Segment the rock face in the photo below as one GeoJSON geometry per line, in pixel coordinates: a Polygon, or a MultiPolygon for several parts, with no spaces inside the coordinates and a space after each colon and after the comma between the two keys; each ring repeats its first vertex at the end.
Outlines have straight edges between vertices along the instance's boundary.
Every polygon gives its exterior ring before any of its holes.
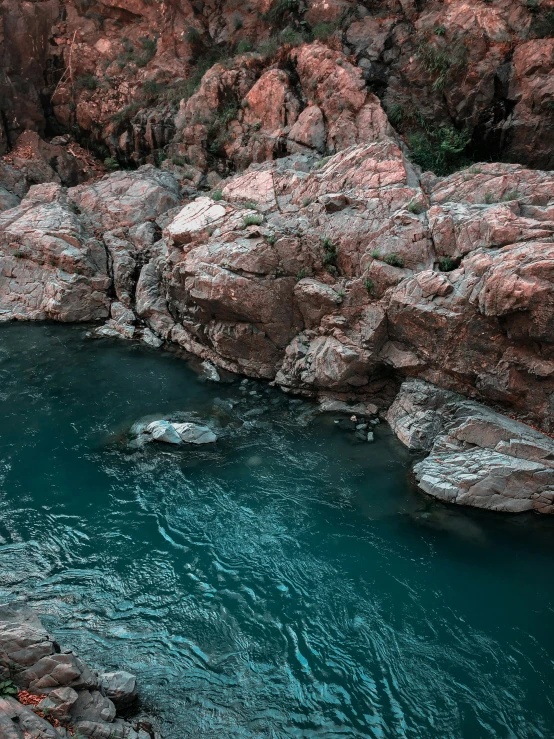
{"type": "Polygon", "coordinates": [[[70,652],[60,653],[60,648],[48,635],[38,618],[29,611],[0,606],[0,681],[11,680],[22,690],[40,697],[37,701],[27,700],[25,695],[20,695],[22,703],[11,697],[0,699],[0,735],[4,739],[64,739],[76,735],[98,739],[156,739],[157,735],[154,729],[134,728],[132,724],[116,717],[117,707],[129,707],[135,696],[135,677],[127,673],[109,673],[99,676],[85,665],[77,656],[70,652]]]}
{"type": "Polygon", "coordinates": [[[551,116],[554,29],[549,1],[524,3],[517,0],[430,0],[422,4],[407,0],[363,4],[349,0],[294,3],[258,0],[242,6],[222,0],[200,5],[180,0],[155,4],[147,0],[111,0],[97,3],[53,0],[23,4],[10,0],[0,0],[0,155],[12,150],[23,131],[76,133],[84,145],[92,143],[100,157],[135,165],[154,162],[166,155],[221,172],[289,153],[308,150],[328,153],[365,140],[367,132],[388,125],[373,97],[376,93],[395,127],[408,139],[423,158],[451,140],[450,133],[462,131],[462,148],[476,159],[489,157],[545,168],[554,168],[551,116]],[[449,132],[445,140],[440,127],[449,132]]]}
{"type": "Polygon", "coordinates": [[[532,428],[493,411],[478,403],[466,399],[420,380],[408,380],[403,384],[397,397],[387,413],[387,420],[401,441],[414,451],[429,454],[414,466],[414,473],[420,487],[427,493],[447,502],[499,511],[516,513],[533,510],[543,513],[554,513],[554,440],[532,428]]]}
{"type": "MultiPolygon", "coordinates": [[[[108,320],[96,335],[141,339],[153,347],[170,341],[217,367],[274,381],[286,388],[310,395],[326,394],[352,401],[365,398],[386,409],[404,377],[417,377],[507,410],[548,430],[553,429],[554,357],[554,174],[507,164],[478,164],[444,178],[418,174],[397,137],[377,127],[374,140],[353,144],[324,159],[315,153],[299,153],[255,165],[219,184],[212,197],[177,179],[175,172],[146,165],[132,172],[120,172],[68,189],[55,183],[34,186],[19,205],[0,214],[0,308],[2,319],[108,320]]],[[[309,75],[311,55],[304,62],[309,75]]]]}

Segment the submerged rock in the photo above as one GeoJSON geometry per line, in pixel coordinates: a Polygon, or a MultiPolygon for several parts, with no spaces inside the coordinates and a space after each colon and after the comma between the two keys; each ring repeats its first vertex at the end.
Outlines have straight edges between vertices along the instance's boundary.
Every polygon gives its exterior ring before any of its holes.
{"type": "Polygon", "coordinates": [[[440,499],[457,504],[508,512],[519,512],[533,510],[543,513],[554,513],[554,440],[531,427],[507,417],[480,404],[420,380],[408,380],[402,386],[400,392],[387,414],[387,419],[399,439],[413,451],[428,453],[427,457],[414,466],[414,473],[419,485],[423,491],[440,499]]]}

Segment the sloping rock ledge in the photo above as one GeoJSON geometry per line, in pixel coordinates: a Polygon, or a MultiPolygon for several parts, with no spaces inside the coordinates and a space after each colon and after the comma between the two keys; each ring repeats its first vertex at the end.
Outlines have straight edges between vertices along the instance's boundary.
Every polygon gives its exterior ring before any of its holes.
{"type": "Polygon", "coordinates": [[[407,380],[387,413],[387,420],[400,440],[413,451],[428,453],[427,457],[414,466],[414,474],[421,489],[432,496],[448,502],[499,511],[515,513],[532,510],[544,513],[554,513],[554,440],[530,427],[496,412],[478,403],[420,380],[407,380]]]}
{"type": "Polygon", "coordinates": [[[92,670],[71,651],[61,649],[48,634],[37,616],[29,610],[0,605],[0,682],[11,680],[19,689],[22,702],[11,696],[0,698],[0,738],[5,739],[69,739],[73,736],[90,737],[97,739],[161,739],[156,731],[146,722],[135,725],[117,716],[120,710],[127,710],[136,698],[136,680],[134,675],[124,672],[99,674],[92,670]]]}

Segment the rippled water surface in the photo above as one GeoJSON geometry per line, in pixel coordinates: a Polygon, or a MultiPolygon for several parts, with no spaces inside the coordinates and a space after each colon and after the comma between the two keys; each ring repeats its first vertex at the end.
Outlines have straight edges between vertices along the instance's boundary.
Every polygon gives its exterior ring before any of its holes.
{"type": "Polygon", "coordinates": [[[312,418],[312,406],[257,383],[217,385],[201,382],[183,359],[126,344],[83,340],[83,327],[13,324],[0,326],[0,601],[31,602],[58,639],[97,666],[128,669],[138,674],[144,703],[159,716],[166,739],[204,738],[309,737],[525,738],[554,736],[554,632],[553,521],[536,517],[511,517],[450,508],[429,501],[408,485],[409,456],[383,426],[378,426],[376,444],[359,443],[331,418],[312,418]],[[218,444],[203,448],[129,447],[127,431],[136,419],[178,411],[195,413],[219,430],[218,444]]]}

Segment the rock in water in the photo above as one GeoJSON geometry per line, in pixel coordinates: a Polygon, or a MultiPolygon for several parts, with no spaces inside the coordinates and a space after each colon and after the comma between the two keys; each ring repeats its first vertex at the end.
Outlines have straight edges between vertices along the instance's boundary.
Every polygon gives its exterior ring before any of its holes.
{"type": "Polygon", "coordinates": [[[146,433],[151,434],[153,440],[174,444],[188,443],[195,444],[203,444],[212,443],[217,440],[216,434],[206,426],[201,425],[189,422],[182,423],[172,422],[165,420],[151,422],[145,429],[146,433]]]}
{"type": "Polygon", "coordinates": [[[457,504],[508,512],[535,510],[542,513],[554,513],[554,440],[531,427],[500,414],[478,403],[420,380],[410,380],[405,382],[387,414],[387,420],[400,440],[412,450],[429,453],[427,457],[414,466],[414,472],[419,485],[423,491],[440,499],[457,504]]]}
{"type": "Polygon", "coordinates": [[[152,435],[153,440],[173,444],[179,444],[183,441],[172,424],[168,421],[160,420],[147,425],[146,432],[152,435]]]}
{"type": "Polygon", "coordinates": [[[182,440],[187,443],[198,444],[214,443],[217,439],[216,434],[212,431],[208,427],[191,423],[177,423],[173,425],[182,440]]]}

